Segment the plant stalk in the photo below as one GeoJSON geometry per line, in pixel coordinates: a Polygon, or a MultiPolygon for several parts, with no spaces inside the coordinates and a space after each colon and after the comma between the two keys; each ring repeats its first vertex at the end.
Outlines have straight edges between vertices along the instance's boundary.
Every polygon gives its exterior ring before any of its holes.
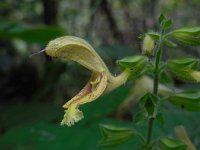
{"type": "MultiPolygon", "coordinates": [[[[155,64],[154,75],[154,79],[153,94],[156,96],[158,96],[158,88],[159,82],[160,70],[159,65],[160,67],[160,61],[162,53],[162,47],[163,39],[164,29],[162,28],[161,30],[159,39],[157,47],[155,48],[156,56],[155,64]]],[[[148,150],[152,149],[151,148],[150,144],[151,144],[153,130],[154,122],[155,118],[153,117],[151,118],[150,118],[148,122],[148,126],[147,137],[146,142],[148,150]]]]}

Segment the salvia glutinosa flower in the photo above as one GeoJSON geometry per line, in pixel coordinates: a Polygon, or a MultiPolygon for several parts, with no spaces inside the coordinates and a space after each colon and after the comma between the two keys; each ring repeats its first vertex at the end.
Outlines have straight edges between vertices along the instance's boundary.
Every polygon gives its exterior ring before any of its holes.
{"type": "Polygon", "coordinates": [[[91,78],[82,90],[75,96],[70,100],[62,106],[66,109],[64,117],[61,123],[61,125],[65,125],[70,126],[82,119],[84,117],[82,111],[79,110],[79,106],[86,103],[96,100],[99,96],[106,92],[108,92],[124,84],[127,80],[130,74],[130,69],[124,69],[124,71],[119,75],[115,77],[109,71],[107,67],[101,58],[96,52],[90,44],[84,40],[80,38],[72,36],[66,36],[55,39],[49,42],[45,49],[46,54],[53,57],[56,57],[74,61],[80,64],[91,71],[92,73],[91,78]]]}

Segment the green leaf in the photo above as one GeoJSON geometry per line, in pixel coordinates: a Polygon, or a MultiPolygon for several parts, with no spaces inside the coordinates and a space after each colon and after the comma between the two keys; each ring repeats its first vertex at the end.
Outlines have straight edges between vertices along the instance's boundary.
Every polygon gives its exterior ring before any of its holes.
{"type": "Polygon", "coordinates": [[[196,27],[187,27],[175,30],[171,32],[167,35],[167,37],[171,37],[176,41],[181,44],[185,45],[194,46],[199,46],[200,44],[200,27],[198,26],[196,27]]]}
{"type": "MultiPolygon", "coordinates": [[[[176,43],[175,43],[169,39],[165,36],[164,37],[164,44],[169,47],[176,47],[177,46],[176,43]]],[[[156,32],[149,32],[145,34],[149,34],[147,35],[151,36],[152,39],[156,42],[159,40],[160,34],[156,32]]],[[[140,37],[142,38],[141,39],[145,38],[144,37],[144,35],[140,37]]]]}
{"type": "Polygon", "coordinates": [[[166,20],[166,17],[162,14],[161,13],[158,20],[160,24],[164,23],[162,22],[166,20]]]}
{"type": "Polygon", "coordinates": [[[176,139],[168,138],[163,138],[159,140],[159,146],[161,149],[162,150],[186,150],[187,147],[186,144],[185,144],[180,141],[176,139]]]}
{"type": "Polygon", "coordinates": [[[125,69],[129,69],[131,73],[131,76],[130,74],[129,79],[137,78],[137,77],[141,76],[144,72],[146,68],[147,64],[148,65],[147,61],[148,63],[148,58],[144,56],[129,56],[117,61],[117,62],[119,65],[123,70],[125,69]]]}
{"type": "Polygon", "coordinates": [[[156,117],[155,115],[157,114],[157,98],[154,94],[150,93],[146,93],[140,100],[140,103],[142,108],[149,118],[156,117]]]}
{"type": "Polygon", "coordinates": [[[189,111],[199,112],[200,110],[200,91],[185,91],[183,92],[177,93],[169,97],[169,102],[176,106],[189,111]]]}
{"type": "Polygon", "coordinates": [[[160,111],[157,115],[156,120],[157,120],[159,125],[162,127],[164,126],[164,118],[162,113],[160,111]]]}
{"type": "Polygon", "coordinates": [[[102,132],[103,138],[101,142],[100,141],[100,146],[108,146],[106,147],[110,146],[110,147],[112,146],[116,146],[125,142],[131,139],[134,135],[134,131],[130,128],[121,127],[117,127],[112,125],[100,125],[101,130],[102,132]]]}
{"type": "Polygon", "coordinates": [[[160,82],[163,83],[163,84],[168,86],[171,87],[174,85],[173,80],[166,71],[162,71],[160,75],[160,82]]]}
{"type": "Polygon", "coordinates": [[[140,112],[136,113],[133,119],[133,123],[139,126],[144,124],[147,119],[147,118],[144,113],[145,112],[140,112]]]}
{"type": "Polygon", "coordinates": [[[170,19],[167,20],[163,22],[163,27],[164,29],[168,29],[172,24],[172,20],[170,19]]]}
{"type": "Polygon", "coordinates": [[[166,17],[162,14],[160,15],[158,20],[160,25],[161,25],[163,29],[168,29],[171,25],[172,24],[172,20],[170,19],[166,19],[166,17]]]}
{"type": "Polygon", "coordinates": [[[177,44],[170,40],[166,38],[164,38],[164,43],[166,46],[174,48],[177,47],[177,44]]]}
{"type": "Polygon", "coordinates": [[[156,32],[147,32],[149,33],[145,33],[148,34],[150,36],[152,36],[150,37],[154,39],[154,41],[158,41],[160,36],[160,34],[156,32]]]}
{"type": "Polygon", "coordinates": [[[195,71],[198,69],[199,60],[191,58],[180,58],[178,59],[170,60],[167,62],[167,66],[169,70],[177,76],[177,77],[183,80],[190,81],[195,81],[199,82],[200,81],[198,73],[199,75],[200,73],[197,72],[199,71],[195,71]]]}

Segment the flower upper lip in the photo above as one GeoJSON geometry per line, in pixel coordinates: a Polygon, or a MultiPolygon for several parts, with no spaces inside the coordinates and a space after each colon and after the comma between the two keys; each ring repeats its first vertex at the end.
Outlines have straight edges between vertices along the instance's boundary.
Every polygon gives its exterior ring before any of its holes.
{"type": "Polygon", "coordinates": [[[65,36],[56,39],[50,42],[49,43],[46,48],[46,50],[45,52],[49,55],[53,57],[58,57],[63,58],[67,60],[72,60],[82,65],[88,69],[93,71],[96,72],[101,72],[104,70],[108,70],[105,64],[100,57],[96,52],[90,45],[89,43],[88,43],[84,40],[77,37],[71,36],[65,36]]]}

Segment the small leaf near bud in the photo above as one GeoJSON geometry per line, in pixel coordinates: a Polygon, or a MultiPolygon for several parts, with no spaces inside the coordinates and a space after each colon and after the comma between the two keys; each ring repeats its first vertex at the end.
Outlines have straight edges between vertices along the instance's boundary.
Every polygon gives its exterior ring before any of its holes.
{"type": "Polygon", "coordinates": [[[166,18],[163,14],[160,14],[159,19],[158,17],[158,21],[161,25],[163,22],[164,20],[165,22],[166,18]]]}

